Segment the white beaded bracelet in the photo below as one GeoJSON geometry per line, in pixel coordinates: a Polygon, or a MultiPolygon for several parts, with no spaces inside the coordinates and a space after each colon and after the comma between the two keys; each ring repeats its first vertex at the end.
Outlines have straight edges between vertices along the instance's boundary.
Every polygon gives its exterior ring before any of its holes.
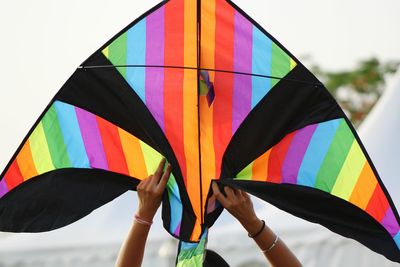
{"type": "Polygon", "coordinates": [[[279,238],[277,235],[275,239],[269,248],[265,250],[262,250],[263,253],[267,253],[271,251],[276,245],[279,239],[279,238]]]}

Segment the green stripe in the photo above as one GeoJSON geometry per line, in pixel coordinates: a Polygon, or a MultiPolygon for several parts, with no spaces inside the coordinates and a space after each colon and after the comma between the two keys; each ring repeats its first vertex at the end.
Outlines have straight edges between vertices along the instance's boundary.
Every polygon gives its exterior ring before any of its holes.
{"type": "Polygon", "coordinates": [[[140,145],[143,153],[144,160],[145,162],[148,175],[152,175],[156,171],[159,164],[163,156],[151,147],[142,141],[139,140],[140,145]]]}
{"type": "Polygon", "coordinates": [[[252,173],[253,163],[251,163],[240,172],[237,175],[237,179],[244,180],[251,180],[252,178],[252,173]]]}
{"type": "Polygon", "coordinates": [[[351,131],[344,119],[339,126],[335,134],[334,138],[326,155],[317,176],[316,184],[316,188],[330,193],[333,187],[345,161],[354,140],[354,137],[351,131]]]}
{"type": "Polygon", "coordinates": [[[67,149],[59,123],[56,110],[54,106],[52,106],[48,111],[43,118],[42,122],[44,131],[49,149],[49,150],[53,164],[56,169],[63,168],[67,168],[72,166],[68,153],[67,149]]]}
{"type": "Polygon", "coordinates": [[[38,174],[42,174],[51,171],[55,169],[52,162],[46,139],[43,128],[42,122],[40,122],[32,133],[29,139],[30,145],[35,166],[37,170],[38,174]]]}
{"type": "Polygon", "coordinates": [[[345,200],[349,200],[350,197],[357,182],[363,168],[365,164],[366,160],[365,156],[356,140],[354,140],[353,144],[346,160],[341,170],[334,186],[331,193],[334,195],[339,197],[345,200]]]}
{"type": "MultiPolygon", "coordinates": [[[[114,41],[110,44],[108,52],[109,54],[108,58],[114,66],[115,65],[126,65],[127,55],[127,35],[128,34],[124,33],[114,41]]],[[[126,77],[126,69],[128,68],[122,67],[121,68],[117,68],[118,70],[125,79],[126,77]]]]}
{"type": "MultiPolygon", "coordinates": [[[[282,78],[288,74],[291,68],[291,61],[290,63],[291,58],[278,46],[274,43],[272,45],[272,61],[271,72],[271,76],[276,77],[282,78]]],[[[276,79],[272,79],[271,84],[272,82],[272,87],[276,85],[276,84],[280,81],[276,79]]]]}

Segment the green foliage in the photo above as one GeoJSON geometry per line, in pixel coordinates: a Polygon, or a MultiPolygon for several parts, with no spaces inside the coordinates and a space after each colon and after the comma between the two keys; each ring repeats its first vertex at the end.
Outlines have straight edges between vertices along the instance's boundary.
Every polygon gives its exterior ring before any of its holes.
{"type": "Polygon", "coordinates": [[[337,72],[326,72],[320,71],[320,75],[328,89],[334,94],[335,94],[338,89],[342,87],[349,87],[360,93],[370,93],[379,96],[383,90],[385,83],[385,75],[395,73],[400,65],[400,61],[394,61],[385,63],[381,63],[377,58],[372,58],[360,62],[354,70],[337,72]]]}
{"type": "MultiPolygon", "coordinates": [[[[385,88],[385,80],[389,74],[393,74],[400,68],[400,61],[393,61],[382,63],[376,58],[371,58],[360,62],[354,69],[343,71],[325,71],[315,64],[311,68],[312,72],[323,81],[327,88],[333,95],[352,121],[355,126],[359,125],[369,112],[377,101],[385,88]]],[[[308,56],[305,60],[309,60],[308,56]]]]}

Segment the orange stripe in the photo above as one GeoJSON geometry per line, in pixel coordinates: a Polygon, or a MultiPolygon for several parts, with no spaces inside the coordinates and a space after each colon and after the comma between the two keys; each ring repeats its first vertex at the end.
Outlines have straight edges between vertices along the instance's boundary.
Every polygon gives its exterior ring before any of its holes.
{"type": "Polygon", "coordinates": [[[379,222],[383,219],[389,206],[388,200],[387,199],[379,184],[377,184],[375,188],[374,192],[367,206],[366,211],[369,214],[379,222]]]}
{"type": "Polygon", "coordinates": [[[377,180],[368,162],[366,162],[360,175],[350,198],[350,202],[364,210],[365,210],[377,184],[377,180]]]}
{"type": "Polygon", "coordinates": [[[216,24],[215,11],[216,5],[215,0],[208,0],[206,1],[202,1],[201,20],[201,67],[204,68],[215,69],[215,30],[216,24]]]}
{"type": "Polygon", "coordinates": [[[202,180],[202,191],[203,211],[206,207],[205,206],[206,200],[210,186],[211,180],[216,178],[215,169],[215,156],[213,138],[213,106],[209,107],[207,100],[205,96],[200,96],[200,104],[199,102],[201,118],[200,119],[201,127],[200,125],[201,133],[200,131],[201,140],[201,144],[202,180]]]}
{"type": "MultiPolygon", "coordinates": [[[[186,158],[186,166],[190,166],[187,170],[186,193],[187,191],[195,216],[196,214],[196,220],[193,231],[192,230],[191,240],[198,241],[201,234],[201,225],[202,219],[201,208],[200,185],[199,146],[198,142],[199,138],[198,133],[198,111],[197,107],[198,103],[197,94],[197,70],[184,70],[184,77],[183,108],[184,149],[186,158]]],[[[197,1],[184,1],[184,66],[197,67],[197,1]]]]}
{"type": "MultiPolygon", "coordinates": [[[[217,72],[215,75],[215,99],[213,104],[214,106],[214,142],[216,157],[217,176],[220,176],[222,158],[225,150],[232,136],[232,113],[233,91],[233,75],[228,73],[223,73],[217,72]]],[[[216,36],[215,55],[215,68],[225,70],[233,70],[234,40],[234,10],[225,0],[218,0],[216,3],[216,36]]]]}
{"type": "Polygon", "coordinates": [[[120,128],[118,128],[118,132],[120,137],[121,143],[129,172],[129,175],[140,180],[147,178],[148,174],[141,147],[138,139],[132,135],[120,128]]]}
{"type": "Polygon", "coordinates": [[[6,182],[8,189],[11,190],[23,182],[24,180],[20,171],[19,168],[18,164],[16,160],[14,160],[5,175],[4,178],[6,182]]]}
{"type": "Polygon", "coordinates": [[[270,158],[271,149],[265,153],[255,160],[253,166],[252,171],[253,175],[252,176],[252,180],[257,181],[265,181],[267,180],[268,170],[269,156],[270,158]]]}
{"type": "MultiPolygon", "coordinates": [[[[183,140],[183,88],[184,70],[180,69],[170,69],[166,68],[164,72],[164,107],[165,129],[166,136],[174,151],[180,166],[184,180],[186,180],[186,165],[183,140]]],[[[184,66],[184,55],[183,51],[184,39],[184,1],[171,1],[165,8],[165,65],[176,66],[184,66]]]]}
{"type": "Polygon", "coordinates": [[[118,132],[118,127],[107,121],[101,118],[96,116],[96,118],[100,132],[101,137],[103,144],[104,149],[108,163],[109,170],[113,172],[120,173],[125,175],[129,175],[129,173],[122,147],[118,132]]]}
{"type": "Polygon", "coordinates": [[[24,180],[27,180],[33,177],[38,175],[35,165],[33,161],[30,145],[30,141],[28,139],[26,142],[19,153],[16,160],[20,169],[21,175],[23,176],[24,180]]]}

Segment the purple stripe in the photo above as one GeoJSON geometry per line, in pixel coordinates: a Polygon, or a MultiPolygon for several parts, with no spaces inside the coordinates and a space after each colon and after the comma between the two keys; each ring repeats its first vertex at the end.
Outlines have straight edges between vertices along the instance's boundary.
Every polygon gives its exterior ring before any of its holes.
{"type": "Polygon", "coordinates": [[[82,109],[75,107],[77,117],[80,129],[89,161],[92,168],[96,168],[101,169],[108,170],[108,165],[100,133],[96,119],[95,115],[92,114],[82,109]]]}
{"type": "MultiPolygon", "coordinates": [[[[164,41],[165,28],[164,24],[165,8],[163,7],[149,15],[146,19],[146,65],[164,65],[164,41]]],[[[164,130],[164,78],[164,68],[152,68],[148,67],[146,70],[146,84],[145,93],[147,106],[158,123],[162,130],[164,130]]]]}
{"type": "Polygon", "coordinates": [[[314,124],[301,129],[298,131],[293,139],[284,161],[282,169],[282,183],[297,184],[297,178],[300,167],[312,137],[318,125],[314,124]]]}
{"type": "Polygon", "coordinates": [[[180,235],[181,223],[179,223],[179,224],[175,230],[174,233],[175,236],[179,236],[180,235]]]}
{"type": "Polygon", "coordinates": [[[4,176],[0,182],[0,198],[4,196],[9,191],[5,181],[5,180],[4,176]]]}
{"type": "MultiPolygon", "coordinates": [[[[252,54],[253,40],[252,36],[253,32],[252,24],[238,12],[235,12],[234,23],[234,71],[240,72],[251,73],[252,71],[252,54]]],[[[236,74],[234,77],[233,107],[232,114],[232,133],[234,134],[240,125],[251,110],[252,84],[252,77],[250,76],[236,74]]]]}
{"type": "Polygon", "coordinates": [[[397,221],[391,208],[389,207],[386,213],[384,218],[382,219],[381,223],[384,227],[391,235],[393,237],[395,237],[398,232],[400,231],[400,227],[397,221]]]}

